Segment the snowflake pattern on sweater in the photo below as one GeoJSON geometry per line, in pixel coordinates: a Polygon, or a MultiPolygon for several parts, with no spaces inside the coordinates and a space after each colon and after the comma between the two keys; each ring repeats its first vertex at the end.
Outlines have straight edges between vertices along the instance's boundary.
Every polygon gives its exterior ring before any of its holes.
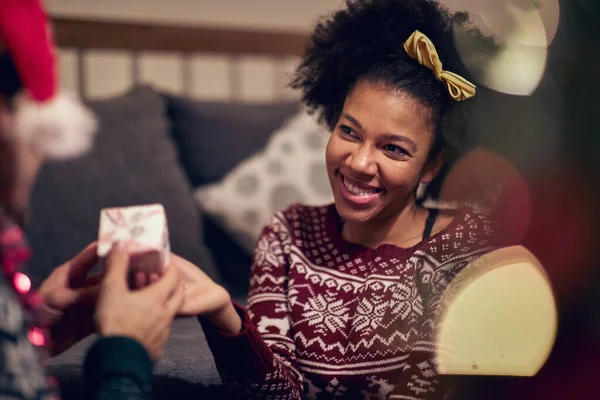
{"type": "Polygon", "coordinates": [[[436,376],[434,334],[436,317],[440,309],[440,298],[448,284],[466,265],[494,248],[492,223],[483,215],[468,208],[460,208],[448,227],[411,248],[401,248],[387,243],[373,249],[344,241],[338,229],[339,217],[334,206],[316,207],[295,205],[275,215],[263,231],[254,254],[247,311],[237,306],[243,321],[242,333],[232,336],[224,335],[203,324],[219,370],[225,382],[234,383],[248,397],[267,399],[327,399],[331,398],[366,399],[419,399],[442,398],[446,390],[445,384],[436,376]],[[234,360],[231,356],[232,348],[241,357],[234,360]]]}

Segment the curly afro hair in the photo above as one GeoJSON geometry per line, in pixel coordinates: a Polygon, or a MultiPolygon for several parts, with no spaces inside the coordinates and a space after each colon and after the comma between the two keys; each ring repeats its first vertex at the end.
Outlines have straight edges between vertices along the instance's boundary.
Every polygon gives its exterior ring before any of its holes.
{"type": "Polygon", "coordinates": [[[311,113],[318,111],[320,120],[333,130],[340,116],[345,99],[357,82],[362,81],[385,85],[395,90],[401,90],[431,109],[431,123],[437,139],[429,154],[434,155],[443,149],[449,149],[451,154],[455,154],[464,148],[467,132],[468,115],[474,98],[463,102],[457,102],[451,98],[444,83],[437,81],[432,71],[419,64],[404,51],[403,44],[415,30],[419,30],[430,38],[434,44],[445,69],[461,75],[467,79],[471,79],[456,49],[453,38],[453,24],[458,23],[464,26],[469,22],[467,13],[451,13],[434,0],[347,0],[345,8],[318,22],[312,34],[306,52],[290,86],[303,91],[303,99],[311,113]]]}

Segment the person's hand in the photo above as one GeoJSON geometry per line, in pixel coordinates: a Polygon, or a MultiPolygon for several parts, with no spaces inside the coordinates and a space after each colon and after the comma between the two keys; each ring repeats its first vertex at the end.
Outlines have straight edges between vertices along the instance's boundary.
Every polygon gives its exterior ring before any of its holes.
{"type": "Polygon", "coordinates": [[[204,317],[221,330],[234,334],[239,332],[241,328],[241,319],[233,307],[230,296],[226,289],[216,283],[209,277],[198,267],[190,262],[174,254],[171,254],[171,262],[167,270],[172,269],[177,269],[180,271],[183,285],[185,289],[185,299],[178,313],[179,316],[197,316],[204,317]]]}
{"type": "Polygon", "coordinates": [[[162,355],[168,338],[174,317],[184,302],[184,289],[181,283],[179,270],[175,268],[168,268],[160,279],[146,287],[136,290],[130,290],[128,283],[129,257],[128,253],[121,245],[117,244],[106,259],[105,275],[100,287],[95,317],[97,331],[102,337],[117,336],[133,338],[144,346],[154,361],[162,355]]]}
{"type": "Polygon", "coordinates": [[[65,350],[92,333],[94,329],[93,314],[99,287],[100,274],[88,275],[89,271],[96,265],[98,260],[96,255],[97,243],[93,242],[71,260],[55,269],[41,285],[39,289],[39,294],[42,298],[43,302],[40,312],[41,322],[49,327],[51,343],[49,347],[52,355],[56,355],[65,350]]]}

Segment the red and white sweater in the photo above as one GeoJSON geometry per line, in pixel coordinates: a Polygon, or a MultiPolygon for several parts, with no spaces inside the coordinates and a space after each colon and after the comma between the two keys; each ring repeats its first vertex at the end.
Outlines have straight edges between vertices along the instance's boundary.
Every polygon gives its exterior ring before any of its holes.
{"type": "Polygon", "coordinates": [[[218,369],[225,383],[230,384],[245,398],[280,399],[325,399],[339,397],[346,399],[419,399],[442,398],[447,388],[435,372],[433,333],[440,296],[452,278],[467,264],[492,249],[492,224],[485,216],[467,208],[460,208],[448,227],[411,248],[401,248],[387,243],[373,249],[345,241],[339,231],[339,217],[334,205],[319,207],[295,205],[273,217],[259,239],[254,255],[247,311],[236,305],[243,322],[242,331],[236,335],[223,334],[207,322],[202,323],[218,369]]]}

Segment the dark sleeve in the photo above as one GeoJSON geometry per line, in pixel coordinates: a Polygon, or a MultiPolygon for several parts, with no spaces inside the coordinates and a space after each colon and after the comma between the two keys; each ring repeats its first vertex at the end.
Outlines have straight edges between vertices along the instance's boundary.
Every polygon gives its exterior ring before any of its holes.
{"type": "Polygon", "coordinates": [[[267,342],[250,319],[246,310],[234,301],[234,306],[242,321],[242,330],[237,334],[232,335],[221,331],[202,318],[198,318],[204,330],[208,344],[213,354],[218,371],[225,384],[229,385],[235,394],[242,396],[241,398],[294,400],[303,399],[302,378],[298,370],[294,355],[277,347],[276,343],[272,341],[267,342]]]}
{"type": "Polygon", "coordinates": [[[232,335],[222,332],[205,320],[200,318],[201,323],[218,370],[224,383],[230,386],[246,398],[293,400],[304,399],[304,381],[299,369],[295,344],[291,332],[291,323],[287,294],[289,261],[287,256],[289,237],[287,228],[283,222],[284,218],[277,214],[264,229],[255,250],[251,272],[250,289],[246,309],[235,303],[234,306],[242,321],[242,329],[238,334],[232,335]]]}
{"type": "Polygon", "coordinates": [[[88,398],[96,400],[118,400],[122,399],[133,400],[143,400],[152,399],[151,386],[153,363],[149,355],[143,346],[133,339],[122,337],[99,338],[89,350],[84,363],[84,377],[88,386],[89,394],[88,398]]]}

